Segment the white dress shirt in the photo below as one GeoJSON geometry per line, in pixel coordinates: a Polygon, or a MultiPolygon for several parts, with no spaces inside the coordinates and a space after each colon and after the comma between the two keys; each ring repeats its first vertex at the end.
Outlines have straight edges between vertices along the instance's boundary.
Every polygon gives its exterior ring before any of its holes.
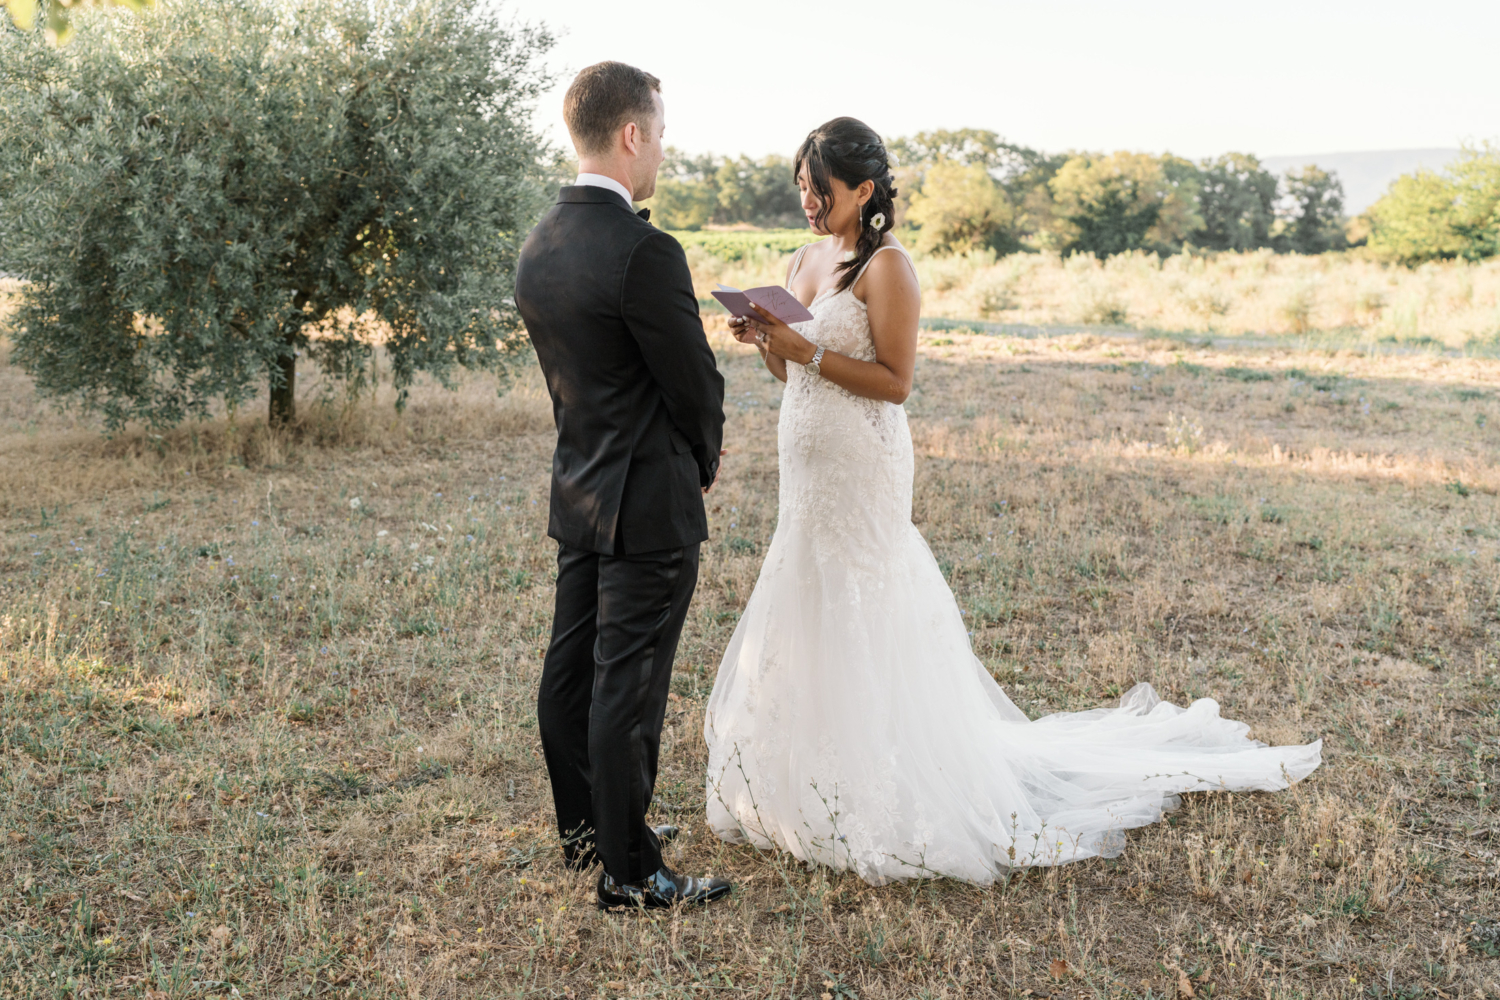
{"type": "Polygon", "coordinates": [[[632,193],[618,181],[608,176],[595,173],[583,172],[578,174],[575,184],[577,186],[595,186],[614,192],[624,199],[627,208],[634,212],[632,193]]]}

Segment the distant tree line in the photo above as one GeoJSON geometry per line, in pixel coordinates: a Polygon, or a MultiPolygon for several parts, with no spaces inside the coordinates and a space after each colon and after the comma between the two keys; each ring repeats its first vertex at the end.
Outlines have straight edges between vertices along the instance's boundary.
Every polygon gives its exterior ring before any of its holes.
{"type": "Polygon", "coordinates": [[[963,130],[923,133],[891,143],[909,194],[902,222],[914,227],[917,246],[930,252],[957,252],[986,245],[1000,252],[1043,249],[1103,256],[1135,250],[1172,254],[1186,249],[1247,250],[1269,247],[1279,251],[1317,253],[1345,246],[1342,185],[1335,175],[1310,165],[1278,179],[1251,154],[1233,153],[1195,163],[1181,157],[1128,152],[1047,154],[1003,141],[993,131],[963,130]]]}
{"type": "Polygon", "coordinates": [[[710,155],[690,156],[670,148],[659,174],[656,193],[650,203],[654,221],[667,229],[696,230],[708,225],[732,225],[742,223],[767,228],[805,226],[805,222],[790,158],[775,155],[756,160],[743,156],[732,158],[710,155]]]}
{"type": "MultiPolygon", "coordinates": [[[[1312,254],[1345,246],[1342,187],[1336,176],[1311,165],[1279,179],[1249,154],[1234,153],[1197,163],[1178,157],[1125,152],[1050,154],[1007,142],[988,130],[928,131],[891,142],[900,191],[896,223],[907,227],[920,250],[947,254],[985,247],[1004,252],[1047,249],[1108,255],[1136,249],[1170,254],[1191,247],[1220,250],[1274,249],[1312,254]]],[[[766,227],[804,224],[790,161],[784,157],[690,157],[674,151],[668,156],[652,207],[655,219],[666,228],[687,229],[742,223],[766,227]]]]}

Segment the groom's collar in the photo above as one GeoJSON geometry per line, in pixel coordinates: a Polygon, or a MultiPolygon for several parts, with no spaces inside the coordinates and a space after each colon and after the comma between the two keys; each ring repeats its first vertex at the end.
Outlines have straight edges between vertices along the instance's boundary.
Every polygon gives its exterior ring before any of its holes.
{"type": "Polygon", "coordinates": [[[649,220],[650,208],[642,209],[637,212],[619,195],[600,187],[588,185],[576,185],[560,188],[558,199],[558,203],[580,204],[607,204],[622,207],[645,220],[649,220]]]}
{"type": "Polygon", "coordinates": [[[601,188],[615,193],[623,199],[628,207],[633,205],[633,194],[625,185],[615,178],[604,174],[589,172],[580,172],[575,182],[575,186],[589,186],[601,188]]]}

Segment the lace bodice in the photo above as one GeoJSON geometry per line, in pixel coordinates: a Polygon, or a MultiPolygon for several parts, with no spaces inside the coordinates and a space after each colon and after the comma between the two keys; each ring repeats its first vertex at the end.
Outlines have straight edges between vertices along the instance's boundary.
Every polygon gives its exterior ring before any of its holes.
{"type": "MultiPolygon", "coordinates": [[[[872,516],[886,523],[910,521],[913,465],[910,434],[902,405],[857,396],[825,378],[808,374],[800,364],[788,364],[778,435],[781,460],[780,519],[802,521],[817,534],[861,547],[852,535],[872,516]]],[[[848,290],[829,289],[819,294],[808,307],[814,318],[793,328],[814,344],[861,361],[877,360],[866,305],[853,294],[853,283],[848,290]]],[[[788,280],[794,279],[802,258],[799,254],[788,280]]]]}

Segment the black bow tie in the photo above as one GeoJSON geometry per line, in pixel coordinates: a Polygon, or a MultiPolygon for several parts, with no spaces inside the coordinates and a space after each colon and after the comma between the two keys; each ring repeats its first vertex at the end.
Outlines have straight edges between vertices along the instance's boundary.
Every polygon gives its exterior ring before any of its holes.
{"type": "Polygon", "coordinates": [[[648,208],[644,208],[639,210],[636,214],[644,220],[649,221],[651,210],[648,208]]]}

